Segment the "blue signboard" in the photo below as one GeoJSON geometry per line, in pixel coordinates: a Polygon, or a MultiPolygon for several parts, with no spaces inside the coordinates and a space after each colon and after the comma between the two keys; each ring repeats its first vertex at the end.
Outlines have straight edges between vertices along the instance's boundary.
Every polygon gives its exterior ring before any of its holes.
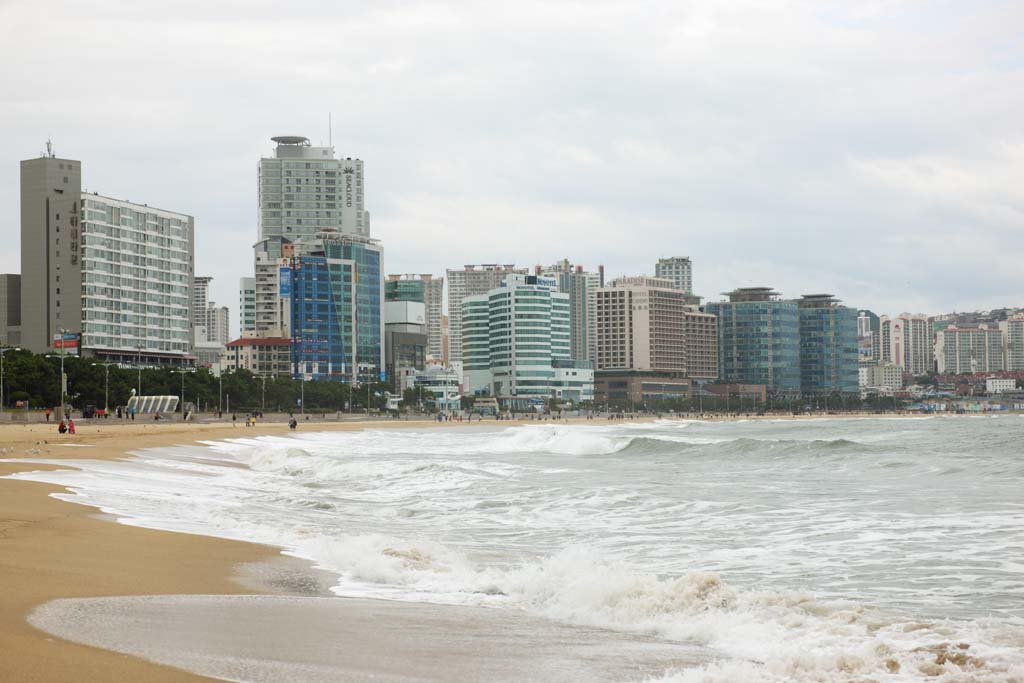
{"type": "Polygon", "coordinates": [[[279,279],[280,283],[279,290],[279,295],[282,297],[291,297],[292,293],[292,270],[288,267],[282,267],[280,270],[279,279]]]}

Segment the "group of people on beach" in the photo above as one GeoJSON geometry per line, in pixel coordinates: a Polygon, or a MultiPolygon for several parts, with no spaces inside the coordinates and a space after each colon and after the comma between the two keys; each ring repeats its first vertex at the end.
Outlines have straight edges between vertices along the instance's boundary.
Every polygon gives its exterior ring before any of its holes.
{"type": "Polygon", "coordinates": [[[58,432],[61,434],[70,433],[68,434],[75,435],[75,424],[73,419],[69,418],[67,421],[61,420],[58,426],[58,432]]]}

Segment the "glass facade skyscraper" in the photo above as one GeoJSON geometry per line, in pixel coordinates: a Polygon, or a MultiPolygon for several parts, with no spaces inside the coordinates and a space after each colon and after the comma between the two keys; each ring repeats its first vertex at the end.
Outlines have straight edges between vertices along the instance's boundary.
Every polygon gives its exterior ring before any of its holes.
{"type": "Polygon", "coordinates": [[[806,294],[797,302],[799,313],[801,393],[804,397],[825,396],[835,393],[852,395],[859,393],[858,330],[858,310],[841,305],[829,294],[806,294]]]}
{"type": "Polygon", "coordinates": [[[304,374],[308,379],[329,379],[357,382],[376,381],[384,371],[383,322],[381,315],[384,294],[381,273],[383,249],[375,240],[326,230],[320,233],[315,240],[301,240],[297,242],[291,281],[292,295],[293,360],[296,375],[304,374]]]}
{"type": "Polygon", "coordinates": [[[720,379],[727,383],[765,384],[769,392],[777,396],[794,396],[799,394],[801,389],[799,319],[797,302],[781,299],[777,293],[768,288],[741,288],[727,294],[729,301],[709,303],[705,311],[718,315],[719,355],[720,379]]]}

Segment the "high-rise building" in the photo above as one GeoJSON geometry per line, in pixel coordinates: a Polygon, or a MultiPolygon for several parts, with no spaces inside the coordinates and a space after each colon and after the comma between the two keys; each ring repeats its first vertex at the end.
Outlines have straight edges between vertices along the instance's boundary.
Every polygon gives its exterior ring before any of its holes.
{"type": "Polygon", "coordinates": [[[682,376],[709,380],[718,377],[717,325],[714,315],[702,312],[688,303],[687,295],[667,280],[640,276],[620,278],[595,291],[596,368],[597,372],[614,371],[656,371],[677,373],[682,376]]]}
{"type": "Polygon", "coordinates": [[[206,322],[206,311],[210,303],[209,294],[210,284],[213,278],[209,276],[195,276],[194,281],[192,303],[193,325],[200,326],[205,326],[206,322]]]}
{"type": "MultiPolygon", "coordinates": [[[[422,296],[421,300],[425,305],[427,344],[427,359],[438,364],[444,360],[443,344],[441,325],[442,316],[444,279],[428,274],[393,274],[388,276],[387,291],[393,292],[392,296],[422,296]]],[[[403,300],[400,298],[388,300],[403,300]]]]}
{"type": "Polygon", "coordinates": [[[243,337],[255,331],[256,327],[255,298],[256,300],[256,282],[255,277],[241,277],[239,283],[239,337],[243,337]]]}
{"type": "Polygon", "coordinates": [[[567,258],[547,268],[536,266],[536,275],[556,279],[559,291],[570,296],[571,346],[571,357],[576,360],[596,361],[596,322],[595,318],[596,290],[604,286],[604,266],[598,266],[597,272],[585,272],[582,266],[573,266],[567,258]]]}
{"type": "Polygon", "coordinates": [[[276,145],[273,157],[259,159],[259,235],[261,240],[273,237],[283,237],[290,240],[314,238],[324,228],[336,229],[342,233],[366,237],[370,236],[369,213],[364,206],[364,169],[361,159],[336,159],[334,147],[313,147],[307,138],[299,136],[280,136],[272,138],[276,145]]]}
{"type": "Polygon", "coordinates": [[[858,310],[841,305],[830,293],[805,295],[797,301],[799,313],[799,340],[801,391],[802,396],[827,396],[831,394],[852,395],[858,393],[859,378],[858,355],[858,310]]]}
{"type": "Polygon", "coordinates": [[[878,315],[869,310],[861,310],[858,314],[857,322],[858,338],[858,351],[859,361],[870,363],[880,363],[882,359],[882,351],[881,322],[878,315]]]}
{"type": "Polygon", "coordinates": [[[21,341],[21,276],[17,274],[0,274],[0,345],[19,345],[21,341]]]}
{"type": "Polygon", "coordinates": [[[291,284],[292,258],[295,254],[295,246],[292,241],[281,237],[272,237],[260,241],[254,247],[255,262],[254,267],[255,280],[254,307],[255,314],[254,329],[261,336],[291,337],[291,284]]]}
{"type": "Polygon", "coordinates": [[[688,294],[693,294],[692,277],[692,263],[690,257],[671,257],[659,259],[655,266],[655,277],[672,281],[674,287],[683,291],[688,294]]]}
{"type": "Polygon", "coordinates": [[[983,326],[972,328],[960,328],[952,326],[936,331],[935,352],[938,373],[946,374],[972,374],[982,372],[991,372],[1004,370],[1003,333],[996,327],[983,326]]]}
{"type": "Polygon", "coordinates": [[[386,282],[384,309],[385,359],[386,377],[395,393],[401,393],[415,381],[415,377],[426,370],[427,364],[426,306],[423,302],[415,300],[416,292],[410,287],[397,288],[395,280],[386,282]]]}
{"type": "Polygon", "coordinates": [[[510,265],[485,264],[481,265],[467,265],[461,270],[448,269],[446,275],[448,282],[449,352],[449,364],[462,363],[462,302],[464,298],[485,293],[501,285],[509,274],[527,274],[527,270],[510,265]]]}
{"type": "Polygon", "coordinates": [[[384,297],[382,271],[383,248],[376,240],[331,230],[322,230],[315,238],[296,241],[291,278],[292,300],[292,354],[296,376],[304,375],[308,379],[328,379],[355,382],[377,381],[385,373],[384,323],[382,308],[384,297]]]}
{"type": "Polygon", "coordinates": [[[214,305],[209,305],[206,310],[205,320],[206,336],[207,341],[213,343],[223,346],[230,340],[230,326],[229,309],[225,306],[218,307],[214,305]]]}
{"type": "Polygon", "coordinates": [[[882,361],[892,363],[912,375],[922,375],[932,371],[934,366],[934,336],[932,326],[926,315],[903,313],[896,317],[881,316],[880,321],[882,332],[882,361]]]}
{"type": "Polygon", "coordinates": [[[464,297],[462,301],[464,382],[466,392],[478,396],[494,396],[503,408],[522,410],[541,405],[546,398],[558,398],[576,403],[593,400],[593,368],[589,361],[573,361],[570,356],[569,295],[559,292],[555,279],[512,273],[507,275],[504,283],[486,293],[464,297]]]}
{"type": "Polygon", "coordinates": [[[772,394],[784,396],[799,395],[801,381],[800,358],[799,312],[797,302],[784,300],[769,287],[738,288],[727,294],[729,301],[709,303],[705,310],[718,316],[719,354],[720,379],[728,383],[764,384],[772,394]]]}
{"type": "Polygon", "coordinates": [[[1017,371],[1024,370],[1024,313],[1017,313],[1010,316],[999,324],[1000,329],[1003,334],[1005,369],[1009,371],[1017,371]]]}
{"type": "Polygon", "coordinates": [[[20,170],[21,236],[21,277],[22,346],[36,353],[44,353],[50,349],[53,338],[64,328],[80,334],[82,321],[81,214],[81,161],[56,158],[48,141],[46,153],[39,158],[22,161],[20,170]]]}
{"type": "Polygon", "coordinates": [[[194,223],[191,216],[81,191],[81,162],[56,158],[49,149],[45,156],[21,163],[22,345],[35,352],[46,352],[58,337],[63,348],[74,348],[83,355],[101,357],[117,362],[153,364],[191,364],[192,358],[194,223]]]}
{"type": "Polygon", "coordinates": [[[82,251],[81,256],[82,306],[81,347],[84,354],[102,356],[115,361],[130,362],[140,355],[145,364],[190,364],[193,340],[192,315],[194,264],[194,222],[192,216],[92,194],[82,196],[82,251]]]}

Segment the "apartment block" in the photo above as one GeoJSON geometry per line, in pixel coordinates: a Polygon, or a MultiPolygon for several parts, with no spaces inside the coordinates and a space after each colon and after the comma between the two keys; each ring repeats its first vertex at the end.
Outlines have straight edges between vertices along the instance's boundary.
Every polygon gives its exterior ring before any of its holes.
{"type": "Polygon", "coordinates": [[[989,328],[986,324],[976,328],[960,328],[953,326],[937,331],[935,335],[935,356],[938,372],[942,374],[972,374],[982,372],[991,372],[1004,370],[1003,333],[997,328],[989,328]]]}

